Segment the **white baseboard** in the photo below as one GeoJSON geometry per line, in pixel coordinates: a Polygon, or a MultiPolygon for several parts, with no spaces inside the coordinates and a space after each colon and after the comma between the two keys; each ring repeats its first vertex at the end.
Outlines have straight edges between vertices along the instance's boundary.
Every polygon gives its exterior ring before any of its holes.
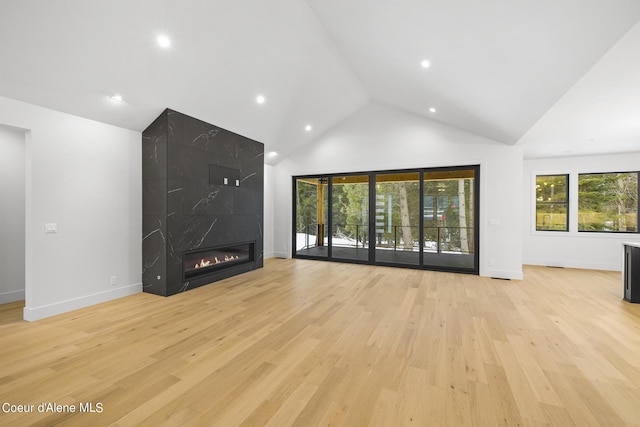
{"type": "Polygon", "coordinates": [[[523,271],[511,271],[503,270],[487,269],[480,272],[480,276],[495,278],[503,279],[518,280],[523,280],[523,271]]]}
{"type": "Polygon", "coordinates": [[[556,260],[532,259],[524,259],[522,264],[529,265],[558,267],[584,269],[599,270],[612,271],[622,271],[622,265],[619,263],[600,263],[573,261],[565,261],[559,262],[556,260]]]}
{"type": "Polygon", "coordinates": [[[13,302],[20,301],[25,299],[25,290],[23,289],[21,290],[12,291],[0,293],[0,304],[12,303],[13,302]]]}
{"type": "Polygon", "coordinates": [[[27,321],[35,321],[82,308],[135,294],[142,292],[142,283],[138,283],[102,292],[44,306],[36,307],[25,307],[23,311],[23,318],[27,321]]]}
{"type": "Polygon", "coordinates": [[[291,258],[290,254],[289,254],[285,252],[274,252],[273,255],[276,258],[284,258],[286,259],[291,258]]]}

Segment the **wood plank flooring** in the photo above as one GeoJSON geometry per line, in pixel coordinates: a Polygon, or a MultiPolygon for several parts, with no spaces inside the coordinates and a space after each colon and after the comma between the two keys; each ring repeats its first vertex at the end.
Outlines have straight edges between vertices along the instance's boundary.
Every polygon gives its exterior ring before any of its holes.
{"type": "Polygon", "coordinates": [[[640,306],[622,302],[621,273],[525,266],[523,281],[507,281],[457,274],[301,260],[272,259],[266,261],[265,268],[168,298],[140,294],[32,323],[22,321],[20,303],[0,307],[0,404],[33,405],[33,413],[0,413],[1,426],[141,426],[330,426],[640,426],[640,306]],[[39,403],[66,405],[67,412],[38,412],[39,403]]]}

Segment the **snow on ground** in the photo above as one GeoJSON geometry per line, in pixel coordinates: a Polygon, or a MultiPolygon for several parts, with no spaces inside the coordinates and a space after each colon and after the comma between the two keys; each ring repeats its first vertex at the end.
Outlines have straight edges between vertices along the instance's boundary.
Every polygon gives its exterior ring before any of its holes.
{"type": "MultiPolygon", "coordinates": [[[[296,250],[300,250],[306,247],[316,247],[316,235],[308,235],[304,233],[297,233],[296,238],[296,250]]],[[[332,236],[332,246],[349,247],[356,248],[356,243],[355,239],[351,239],[344,236],[332,236]]],[[[426,241],[425,244],[424,252],[435,253],[437,252],[437,243],[434,241],[426,241]]],[[[376,246],[376,250],[393,250],[393,247],[376,246]]],[[[455,251],[441,251],[441,253],[455,253],[460,254],[463,252],[455,251]]],[[[417,246],[413,250],[418,253],[419,249],[417,246]]],[[[362,248],[362,243],[358,242],[358,247],[362,248]]]]}

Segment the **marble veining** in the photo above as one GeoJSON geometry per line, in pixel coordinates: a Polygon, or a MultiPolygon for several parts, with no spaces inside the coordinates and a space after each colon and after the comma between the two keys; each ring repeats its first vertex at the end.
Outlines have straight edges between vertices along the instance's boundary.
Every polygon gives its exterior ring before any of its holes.
{"type": "Polygon", "coordinates": [[[152,235],[157,232],[161,232],[160,228],[156,229],[152,231],[145,236],[143,237],[143,241],[145,240],[152,235]]]}
{"type": "Polygon", "coordinates": [[[157,263],[160,258],[159,254],[151,263],[147,263],[145,262],[143,266],[143,272],[153,267],[157,263]]]}
{"type": "Polygon", "coordinates": [[[213,228],[216,222],[217,222],[217,217],[211,224],[207,230],[202,236],[200,240],[194,245],[194,249],[197,248],[201,248],[199,247],[203,244],[202,243],[206,238],[213,228]]]}
{"type": "Polygon", "coordinates": [[[168,256],[174,260],[174,261],[181,262],[182,258],[182,254],[180,250],[176,250],[173,243],[174,239],[172,237],[174,236],[170,236],[168,248],[168,256]]]}
{"type": "Polygon", "coordinates": [[[176,125],[174,118],[176,116],[173,114],[168,114],[167,117],[168,128],[168,132],[170,136],[176,136],[176,131],[175,133],[176,125]]]}
{"type": "Polygon", "coordinates": [[[194,220],[189,222],[178,241],[178,247],[184,250],[199,249],[202,244],[214,227],[214,225],[218,222],[218,218],[213,219],[210,224],[207,221],[205,224],[206,218],[197,218],[194,220]]]}
{"type": "Polygon", "coordinates": [[[256,174],[255,172],[245,177],[240,181],[243,182],[249,179],[257,174],[257,172],[256,174]]]}
{"type": "Polygon", "coordinates": [[[191,210],[193,212],[195,212],[201,205],[205,205],[205,208],[209,206],[213,203],[217,196],[220,192],[220,189],[216,189],[208,194],[206,197],[202,198],[195,204],[191,210]]]}
{"type": "Polygon", "coordinates": [[[154,140],[154,148],[153,152],[152,159],[155,164],[157,174],[158,174],[160,177],[162,173],[162,169],[160,163],[158,149],[158,142],[154,140]]]}
{"type": "Polygon", "coordinates": [[[161,221],[158,220],[159,226],[159,228],[153,230],[142,238],[143,242],[152,235],[156,233],[159,233],[161,237],[163,244],[166,245],[166,241],[164,235],[162,231],[163,226],[161,222],[161,221]]]}
{"type": "Polygon", "coordinates": [[[198,144],[200,139],[204,139],[204,141],[205,145],[209,144],[211,140],[211,139],[215,138],[218,133],[221,130],[217,128],[210,130],[207,132],[199,135],[190,143],[193,145],[198,144]]]}

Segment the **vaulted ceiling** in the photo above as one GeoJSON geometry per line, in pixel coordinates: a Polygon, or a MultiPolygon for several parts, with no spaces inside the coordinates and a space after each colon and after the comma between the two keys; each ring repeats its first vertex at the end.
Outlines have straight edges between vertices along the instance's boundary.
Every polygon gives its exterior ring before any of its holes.
{"type": "Polygon", "coordinates": [[[108,1],[46,0],[7,0],[0,3],[0,95],[131,129],[143,130],[166,106],[262,142],[268,151],[278,151],[282,156],[303,146],[372,101],[472,132],[506,144],[523,144],[526,157],[540,157],[640,150],[640,3],[636,0],[446,0],[270,0],[112,0],[108,1]],[[162,49],[157,42],[159,34],[168,37],[171,46],[162,49]],[[257,96],[264,95],[264,104],[256,103],[257,96]],[[109,98],[118,93],[121,103],[109,98]]]}

